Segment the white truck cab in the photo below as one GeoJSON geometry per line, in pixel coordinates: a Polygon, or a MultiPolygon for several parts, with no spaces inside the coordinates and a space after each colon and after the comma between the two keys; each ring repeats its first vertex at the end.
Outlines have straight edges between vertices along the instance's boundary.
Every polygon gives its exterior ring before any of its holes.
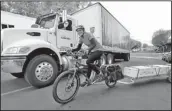
{"type": "Polygon", "coordinates": [[[65,11],[62,16],[56,13],[47,14],[39,17],[36,20],[35,24],[32,25],[31,28],[21,29],[14,28],[12,29],[3,29],[1,32],[1,69],[3,72],[10,73],[14,76],[20,78],[25,77],[25,78],[32,86],[39,87],[44,87],[49,85],[52,84],[58,75],[58,71],[59,72],[63,70],[67,70],[71,66],[66,56],[63,56],[63,52],[65,52],[65,48],[71,47],[75,46],[76,40],[76,36],[75,31],[76,21],[69,16],[64,16],[66,15],[65,11]]]}

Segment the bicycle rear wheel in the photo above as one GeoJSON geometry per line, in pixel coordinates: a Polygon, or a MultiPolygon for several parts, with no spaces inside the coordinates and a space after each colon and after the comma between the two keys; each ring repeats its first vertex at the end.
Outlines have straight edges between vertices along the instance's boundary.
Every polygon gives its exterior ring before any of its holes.
{"type": "Polygon", "coordinates": [[[117,82],[117,80],[115,76],[113,78],[112,75],[108,75],[110,76],[106,77],[105,82],[105,84],[110,88],[116,87],[115,86],[117,82]]]}
{"type": "Polygon", "coordinates": [[[78,75],[76,74],[73,80],[72,81],[72,77],[74,73],[74,71],[68,70],[70,71],[66,71],[60,74],[55,81],[53,85],[53,97],[55,101],[61,104],[64,104],[70,102],[76,95],[80,86],[80,79],[78,75]],[[68,94],[70,93],[72,92],[72,94],[68,94]],[[63,91],[64,89],[64,93],[63,91]]]}
{"type": "Polygon", "coordinates": [[[117,65],[115,65],[111,67],[110,70],[112,70],[107,72],[109,73],[107,78],[105,80],[105,84],[110,88],[116,87],[115,86],[116,84],[119,79],[123,79],[123,76],[121,67],[117,65]]]}

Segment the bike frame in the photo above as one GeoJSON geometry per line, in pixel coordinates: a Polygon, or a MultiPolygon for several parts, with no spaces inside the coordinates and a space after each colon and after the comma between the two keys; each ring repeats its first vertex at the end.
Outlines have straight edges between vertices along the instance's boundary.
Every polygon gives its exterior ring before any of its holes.
{"type": "MultiPolygon", "coordinates": [[[[82,64],[78,62],[79,60],[79,58],[78,60],[72,52],[71,53],[72,58],[76,61],[76,62],[74,66],[76,67],[73,68],[69,70],[74,71],[74,73],[72,77],[72,82],[74,79],[74,78],[76,75],[79,69],[80,72],[81,70],[81,74],[85,76],[86,79],[88,79],[87,75],[84,75],[84,72],[82,72],[82,69],[84,69],[84,68],[80,68],[80,66],[84,66],[82,67],[87,66],[87,65],[82,64]]],[[[110,74],[107,72],[102,72],[101,68],[102,70],[102,65],[99,67],[98,67],[100,71],[104,74],[106,74],[103,76],[106,76],[110,74]]],[[[114,64],[109,64],[108,66],[107,64],[105,69],[106,71],[108,67],[114,64]]],[[[93,64],[94,64],[94,63],[93,62],[93,64]]]]}
{"type": "MultiPolygon", "coordinates": [[[[86,66],[88,66],[80,63],[79,64],[79,59],[75,58],[74,55],[75,54],[71,54],[72,58],[73,59],[77,62],[74,64],[75,67],[69,70],[74,71],[74,73],[72,77],[72,81],[73,81],[75,76],[76,76],[78,70],[82,71],[83,68],[80,68],[80,66],[84,66],[82,67],[86,66]]],[[[88,77],[82,73],[82,76],[83,74],[86,78],[87,80],[88,78],[88,77]]]]}

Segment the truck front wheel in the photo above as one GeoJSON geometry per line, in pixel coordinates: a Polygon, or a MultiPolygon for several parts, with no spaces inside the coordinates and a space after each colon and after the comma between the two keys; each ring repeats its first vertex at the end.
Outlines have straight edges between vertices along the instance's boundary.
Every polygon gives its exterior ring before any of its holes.
{"type": "Polygon", "coordinates": [[[49,85],[53,84],[53,83],[55,80],[58,74],[58,67],[56,61],[50,56],[46,55],[42,54],[44,55],[39,55],[35,57],[31,60],[27,66],[24,77],[25,77],[26,81],[33,86],[38,88],[43,87],[49,86],[49,85]]]}
{"type": "Polygon", "coordinates": [[[124,61],[129,61],[130,59],[130,54],[124,54],[124,61]]]}
{"type": "Polygon", "coordinates": [[[23,72],[21,73],[11,73],[12,76],[19,78],[24,78],[24,73],[23,72]]]}

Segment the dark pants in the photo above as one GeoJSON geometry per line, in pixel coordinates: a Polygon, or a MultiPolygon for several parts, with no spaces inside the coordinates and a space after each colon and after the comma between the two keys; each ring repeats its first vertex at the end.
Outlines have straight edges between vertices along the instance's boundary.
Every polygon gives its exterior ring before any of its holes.
{"type": "Polygon", "coordinates": [[[90,78],[91,74],[92,69],[93,70],[98,74],[100,72],[96,66],[94,65],[94,61],[100,59],[100,58],[102,54],[102,52],[100,51],[94,51],[96,52],[92,52],[88,57],[87,61],[86,62],[88,66],[88,67],[87,77],[90,78]]]}

